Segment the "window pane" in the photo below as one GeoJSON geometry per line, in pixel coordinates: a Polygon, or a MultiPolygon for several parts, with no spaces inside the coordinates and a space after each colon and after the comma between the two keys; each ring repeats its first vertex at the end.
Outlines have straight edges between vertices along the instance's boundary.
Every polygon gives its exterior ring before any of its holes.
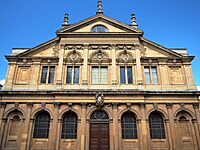
{"type": "Polygon", "coordinates": [[[37,138],[48,138],[49,133],[50,121],[50,117],[48,113],[44,112],[42,113],[41,113],[36,117],[34,131],[34,136],[32,137],[37,138]]]}
{"type": "Polygon", "coordinates": [[[67,69],[67,73],[66,82],[67,84],[71,84],[72,82],[72,66],[68,66],[67,69]]]}
{"type": "Polygon", "coordinates": [[[48,83],[53,83],[54,81],[54,76],[55,66],[51,66],[49,72],[49,76],[48,83]]]}
{"type": "Polygon", "coordinates": [[[41,79],[41,83],[46,83],[47,74],[48,68],[47,66],[43,66],[42,71],[41,79]]]}
{"type": "Polygon", "coordinates": [[[120,68],[120,83],[122,84],[126,84],[125,72],[125,68],[126,67],[122,66],[120,68]]]}
{"type": "Polygon", "coordinates": [[[151,80],[150,79],[150,72],[149,67],[145,67],[144,70],[145,74],[146,84],[150,84],[151,80]]]}
{"type": "Polygon", "coordinates": [[[153,84],[158,84],[158,79],[157,72],[157,68],[156,67],[152,67],[152,72],[153,84]]]}
{"type": "Polygon", "coordinates": [[[62,139],[76,139],[77,137],[77,118],[76,114],[73,113],[71,114],[72,113],[65,115],[63,119],[62,126],[62,139]]]}
{"type": "Polygon", "coordinates": [[[150,120],[149,124],[150,130],[150,137],[153,139],[163,139],[165,138],[165,134],[164,123],[163,119],[161,115],[154,113],[156,114],[153,114],[151,115],[149,120],[150,120]]]}
{"type": "Polygon", "coordinates": [[[122,117],[122,123],[121,121],[122,131],[122,138],[125,139],[136,139],[137,137],[137,126],[136,119],[134,115],[129,113],[125,113],[122,117]]]}
{"type": "Polygon", "coordinates": [[[99,68],[97,67],[92,67],[92,84],[99,84],[99,76],[98,78],[99,74],[99,68]]]}
{"type": "Polygon", "coordinates": [[[73,80],[74,84],[79,84],[79,69],[80,71],[79,66],[75,66],[74,69],[74,82],[73,80]]]}
{"type": "Polygon", "coordinates": [[[99,25],[97,26],[96,26],[93,28],[92,28],[91,32],[108,32],[108,29],[106,27],[99,25]]]}
{"type": "Polygon", "coordinates": [[[127,67],[127,72],[128,80],[128,84],[132,84],[133,82],[132,69],[132,67],[127,67]]]}
{"type": "Polygon", "coordinates": [[[101,67],[100,72],[100,84],[107,84],[108,82],[108,68],[106,67],[101,67]]]}

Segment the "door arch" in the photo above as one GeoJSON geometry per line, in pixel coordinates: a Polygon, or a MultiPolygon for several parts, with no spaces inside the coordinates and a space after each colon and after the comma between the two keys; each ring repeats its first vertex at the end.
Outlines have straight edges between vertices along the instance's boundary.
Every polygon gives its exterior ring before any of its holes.
{"type": "Polygon", "coordinates": [[[107,113],[105,111],[101,110],[94,111],[90,118],[90,144],[89,149],[92,150],[109,150],[110,148],[109,131],[109,117],[107,113]]]}

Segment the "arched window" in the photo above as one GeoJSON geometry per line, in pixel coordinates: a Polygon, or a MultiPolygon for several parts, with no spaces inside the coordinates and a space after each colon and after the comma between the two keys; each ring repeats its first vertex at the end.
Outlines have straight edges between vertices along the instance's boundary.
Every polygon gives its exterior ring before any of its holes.
{"type": "Polygon", "coordinates": [[[131,112],[127,112],[123,114],[122,117],[121,121],[122,133],[122,138],[125,139],[136,139],[137,137],[137,128],[136,117],[131,112]]]}
{"type": "Polygon", "coordinates": [[[108,29],[104,26],[100,25],[96,25],[98,26],[93,27],[91,31],[92,32],[108,32],[108,29]]]}
{"type": "Polygon", "coordinates": [[[158,113],[155,113],[155,112],[151,114],[149,118],[149,122],[150,134],[151,139],[165,139],[165,134],[164,121],[162,116],[158,113]]]}
{"type": "Polygon", "coordinates": [[[48,138],[49,134],[50,121],[50,117],[49,113],[48,113],[44,111],[44,112],[39,113],[36,118],[35,122],[34,133],[33,138],[48,138]]]}
{"type": "Polygon", "coordinates": [[[77,120],[78,122],[77,116],[76,114],[72,112],[73,113],[66,113],[63,118],[62,123],[62,139],[76,139],[77,137],[77,120]]]}

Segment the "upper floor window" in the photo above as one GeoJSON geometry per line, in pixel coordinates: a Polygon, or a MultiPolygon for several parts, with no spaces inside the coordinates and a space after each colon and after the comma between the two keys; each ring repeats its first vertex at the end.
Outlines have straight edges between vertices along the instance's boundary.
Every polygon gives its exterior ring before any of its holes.
{"type": "Polygon", "coordinates": [[[79,78],[80,70],[80,66],[67,66],[67,71],[66,80],[66,84],[79,84],[79,78]]]}
{"type": "Polygon", "coordinates": [[[130,66],[120,66],[120,83],[123,84],[132,84],[133,82],[133,78],[132,67],[130,66]]]}
{"type": "Polygon", "coordinates": [[[151,67],[144,67],[144,72],[145,76],[146,84],[158,84],[158,80],[157,67],[153,66],[151,67]]]}
{"type": "Polygon", "coordinates": [[[92,84],[107,84],[108,82],[108,67],[106,66],[93,66],[92,69],[92,84]]]}
{"type": "Polygon", "coordinates": [[[91,31],[92,32],[108,32],[108,29],[104,26],[100,25],[96,25],[98,26],[93,27],[91,31]]]}
{"type": "Polygon", "coordinates": [[[55,66],[43,66],[42,68],[41,83],[50,84],[54,82],[54,78],[55,66]]]}

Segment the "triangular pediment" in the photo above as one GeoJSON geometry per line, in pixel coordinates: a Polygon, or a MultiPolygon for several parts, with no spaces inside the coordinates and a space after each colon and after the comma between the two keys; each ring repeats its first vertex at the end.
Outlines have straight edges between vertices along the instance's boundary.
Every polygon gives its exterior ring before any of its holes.
{"type": "Polygon", "coordinates": [[[175,52],[174,51],[170,49],[160,45],[156,43],[146,39],[145,38],[141,38],[141,41],[144,46],[145,50],[145,57],[159,57],[164,58],[162,57],[169,58],[180,58],[183,56],[179,53],[175,52]]]}
{"type": "Polygon", "coordinates": [[[143,34],[143,31],[140,30],[130,25],[128,25],[116,20],[103,15],[96,15],[94,16],[79,22],[78,23],[66,26],[57,31],[57,34],[70,33],[74,32],[77,33],[82,33],[87,32],[85,33],[91,32],[91,30],[94,26],[99,25],[105,26],[108,30],[108,33],[134,33],[143,34]]]}

